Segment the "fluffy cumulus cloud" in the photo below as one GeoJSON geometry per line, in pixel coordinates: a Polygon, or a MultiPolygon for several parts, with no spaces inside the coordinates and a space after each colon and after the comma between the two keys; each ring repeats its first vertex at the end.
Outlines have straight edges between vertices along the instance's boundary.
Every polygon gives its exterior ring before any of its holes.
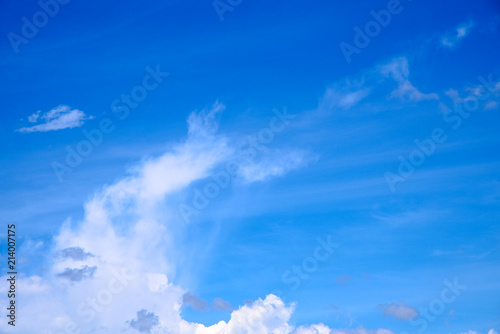
{"type": "Polygon", "coordinates": [[[28,121],[31,123],[36,123],[40,120],[43,121],[39,124],[28,127],[22,127],[16,131],[27,133],[30,132],[43,132],[52,131],[70,128],[79,127],[83,125],[85,120],[93,118],[87,116],[83,111],[76,109],[72,109],[66,105],[61,105],[52,109],[46,113],[42,114],[40,110],[28,117],[28,121]]]}
{"type": "Polygon", "coordinates": [[[213,334],[234,334],[238,333],[257,334],[265,333],[282,334],[292,333],[293,328],[288,322],[294,309],[294,304],[288,306],[278,297],[272,294],[263,299],[259,299],[251,304],[247,304],[232,312],[231,318],[227,323],[222,321],[212,326],[207,327],[203,325],[190,323],[182,321],[180,329],[180,333],[213,334]]]}
{"type": "Polygon", "coordinates": [[[296,329],[295,334],[330,334],[331,330],[326,326],[323,324],[316,324],[318,325],[305,326],[301,326],[296,329]]]}
{"type": "Polygon", "coordinates": [[[395,334],[391,330],[385,329],[369,330],[364,328],[350,329],[330,329],[329,327],[322,324],[307,326],[302,326],[298,328],[294,332],[294,334],[395,334]]]}
{"type": "MultiPolygon", "coordinates": [[[[20,276],[17,283],[25,302],[18,304],[17,314],[29,315],[29,321],[19,321],[14,331],[19,334],[37,333],[41,334],[82,333],[170,333],[193,334],[271,333],[278,334],[292,333],[295,329],[288,321],[294,309],[294,304],[286,305],[280,298],[272,294],[235,309],[222,299],[216,299],[210,304],[213,309],[232,311],[229,322],[221,321],[209,327],[182,319],[181,311],[184,304],[200,306],[200,299],[172,282],[179,264],[180,238],[176,238],[182,231],[183,224],[173,201],[179,193],[198,181],[208,178],[216,167],[224,163],[235,154],[235,146],[230,139],[217,133],[217,114],[223,110],[223,105],[216,103],[212,108],[191,114],[188,120],[188,137],[182,142],[174,145],[161,156],[144,160],[125,177],[98,190],[84,205],[84,215],[81,221],[74,222],[69,219],[63,223],[51,246],[51,263],[42,276],[20,276]]],[[[289,164],[289,159],[278,156],[266,157],[268,165],[289,164]]],[[[64,108],[41,117],[50,120],[58,119],[69,110],[64,108]]],[[[313,329],[324,333],[330,331],[324,325],[296,330],[298,334],[313,329]]],[[[2,320],[0,327],[2,333],[12,332],[12,327],[2,320]]],[[[250,178],[248,173],[240,170],[238,177],[248,180],[262,177],[250,178]]],[[[0,289],[5,290],[7,282],[4,275],[0,282],[0,289]]],[[[281,175],[291,167],[287,166],[272,175],[281,175]]],[[[6,295],[0,295],[0,304],[7,305],[6,295]]],[[[34,115],[31,120],[38,121],[34,115]]]]}

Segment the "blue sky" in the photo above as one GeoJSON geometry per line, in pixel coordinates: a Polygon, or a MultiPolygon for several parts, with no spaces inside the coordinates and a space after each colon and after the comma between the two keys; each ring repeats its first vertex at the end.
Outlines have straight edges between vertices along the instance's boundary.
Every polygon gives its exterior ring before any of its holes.
{"type": "MultiPolygon", "coordinates": [[[[1,259],[5,264],[7,223],[16,222],[18,238],[19,319],[15,329],[2,320],[1,333],[109,333],[243,333],[442,333],[495,334],[500,327],[499,238],[500,168],[498,127],[500,104],[500,6],[494,1],[426,3],[418,0],[341,2],[230,1],[62,2],[0,2],[2,121],[0,125],[2,148],[0,213],[6,227],[0,233],[1,259]],[[109,303],[104,297],[119,270],[126,270],[131,278],[118,293],[110,292],[109,303]],[[88,306],[87,296],[97,296],[98,307],[88,306]]],[[[9,301],[1,294],[2,305],[9,301]]]]}

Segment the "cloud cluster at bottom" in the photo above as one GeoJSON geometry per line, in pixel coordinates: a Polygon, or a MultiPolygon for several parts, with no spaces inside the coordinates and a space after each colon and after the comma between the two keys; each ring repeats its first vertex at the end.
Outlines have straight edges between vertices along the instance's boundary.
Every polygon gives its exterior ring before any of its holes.
{"type": "MultiPolygon", "coordinates": [[[[183,229],[176,215],[176,206],[172,204],[172,198],[195,182],[207,178],[214,169],[231,157],[235,149],[227,138],[217,133],[215,114],[222,109],[217,103],[212,109],[194,113],[188,119],[189,134],[186,140],[159,157],[145,160],[126,177],[97,191],[84,207],[85,213],[82,221],[74,223],[68,219],[54,238],[51,247],[51,265],[43,276],[18,276],[18,291],[22,291],[17,306],[18,321],[15,330],[17,334],[133,333],[224,334],[248,333],[299,334],[392,334],[388,329],[368,330],[364,329],[348,330],[331,329],[322,324],[294,328],[290,321],[295,305],[287,305],[278,297],[271,294],[233,310],[229,321],[207,326],[182,319],[181,310],[183,303],[193,303],[195,299],[182,287],[172,283],[182,248],[174,234],[183,234],[183,229]]],[[[212,307],[230,310],[231,306],[218,299],[212,307]]],[[[0,325],[0,333],[14,332],[4,320],[0,325]]],[[[1,278],[0,289],[6,288],[6,276],[1,278]]],[[[7,304],[6,295],[1,295],[0,302],[3,306],[7,304]]],[[[273,155],[276,164],[284,160],[279,156],[273,155]]]]}

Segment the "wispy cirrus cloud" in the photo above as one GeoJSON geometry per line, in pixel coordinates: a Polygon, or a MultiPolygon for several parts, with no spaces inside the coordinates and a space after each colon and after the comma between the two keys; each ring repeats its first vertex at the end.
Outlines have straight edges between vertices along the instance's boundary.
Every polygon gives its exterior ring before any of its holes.
{"type": "Polygon", "coordinates": [[[422,93],[410,80],[410,71],[408,59],[405,57],[398,57],[374,67],[365,71],[359,76],[342,80],[327,88],[324,94],[319,101],[318,109],[320,112],[339,111],[351,111],[364,106],[366,110],[376,110],[377,101],[377,97],[383,96],[390,89],[388,96],[388,100],[395,99],[401,100],[404,102],[417,102],[429,100],[439,100],[439,95],[435,93],[422,93]],[[394,81],[397,85],[394,89],[394,81]]]}
{"type": "Polygon", "coordinates": [[[296,150],[285,151],[277,149],[264,149],[263,155],[254,161],[245,162],[240,165],[239,173],[245,182],[249,182],[264,181],[274,177],[282,176],[291,171],[305,166],[317,158],[313,156],[309,156],[304,152],[296,150]]]}
{"type": "Polygon", "coordinates": [[[390,97],[393,98],[407,99],[411,101],[431,100],[436,99],[438,101],[439,97],[437,94],[433,93],[426,94],[421,92],[410,82],[409,77],[409,73],[410,73],[407,59],[403,57],[395,59],[388,64],[382,66],[381,71],[382,74],[388,77],[392,77],[398,84],[398,87],[391,93],[390,97]]]}
{"type": "Polygon", "coordinates": [[[474,25],[471,21],[468,23],[460,26],[451,34],[449,33],[444,35],[441,39],[441,43],[443,46],[451,48],[455,46],[459,41],[467,36],[474,25]]]}
{"type": "Polygon", "coordinates": [[[355,85],[354,86],[347,81],[344,87],[336,87],[328,88],[325,93],[320,103],[320,109],[327,109],[340,108],[346,110],[348,110],[357,105],[364,99],[368,96],[370,92],[370,88],[362,87],[355,85]]]}
{"type": "Polygon", "coordinates": [[[485,110],[497,109],[498,107],[498,103],[495,101],[490,101],[488,102],[487,102],[484,108],[485,108],[485,110]]]}
{"type": "Polygon", "coordinates": [[[85,120],[92,119],[92,116],[87,116],[82,110],[74,109],[66,105],[61,105],[52,109],[43,115],[40,110],[28,117],[28,121],[31,123],[36,123],[40,120],[43,120],[43,123],[27,127],[23,127],[15,131],[26,133],[33,132],[43,132],[61,130],[63,129],[79,127],[83,125],[85,120]]]}
{"type": "MultiPolygon", "coordinates": [[[[486,79],[483,78],[484,82],[480,85],[467,86],[460,90],[452,89],[451,88],[443,93],[451,100],[454,105],[458,105],[464,103],[473,103],[478,98],[482,99],[481,96],[486,96],[487,101],[484,105],[484,110],[490,110],[498,108],[500,99],[500,81],[494,81],[490,74],[486,79]]],[[[441,104],[441,109],[445,112],[449,109],[443,104],[441,104]]]]}

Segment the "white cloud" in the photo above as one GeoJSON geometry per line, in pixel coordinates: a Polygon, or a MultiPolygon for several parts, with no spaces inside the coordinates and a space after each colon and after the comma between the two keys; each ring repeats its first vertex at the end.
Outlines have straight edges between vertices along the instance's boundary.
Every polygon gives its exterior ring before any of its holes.
{"type": "MultiPolygon", "coordinates": [[[[212,108],[191,114],[188,119],[188,138],[159,157],[146,159],[125,177],[99,190],[85,203],[83,220],[75,223],[68,219],[54,238],[48,271],[42,276],[18,276],[18,284],[26,301],[18,306],[18,314],[30,314],[30,321],[19,321],[16,325],[16,333],[61,333],[78,331],[97,334],[110,332],[135,333],[139,330],[146,333],[235,333],[244,327],[250,333],[289,333],[294,329],[288,322],[294,305],[285,305],[281,299],[272,295],[233,311],[230,320],[207,327],[182,320],[181,311],[182,303],[188,303],[185,290],[172,282],[185,246],[174,237],[184,230],[172,198],[195,182],[209,177],[214,169],[234,155],[235,150],[227,137],[217,134],[216,116],[225,107],[217,102],[212,108]]],[[[248,168],[242,177],[249,181],[261,180],[273,176],[283,175],[287,170],[298,165],[300,160],[297,156],[269,150],[276,155],[266,155],[252,171],[248,168]],[[265,165],[272,170],[265,175],[260,169],[265,165]]],[[[68,114],[69,108],[61,107],[41,116],[48,124],[68,114]]],[[[231,304],[217,298],[212,304],[213,308],[230,310],[231,304]]],[[[0,332],[8,333],[10,329],[6,322],[0,322],[0,332]]],[[[6,288],[7,280],[3,275],[0,284],[1,289],[6,288]]],[[[0,295],[0,303],[7,304],[6,295],[0,295]]]]}
{"type": "Polygon", "coordinates": [[[305,326],[301,326],[295,330],[294,334],[330,334],[330,329],[329,327],[324,325],[325,324],[316,324],[318,325],[305,326]]]}
{"type": "Polygon", "coordinates": [[[320,109],[325,110],[331,110],[337,108],[341,108],[345,110],[348,110],[357,105],[364,99],[368,96],[370,92],[370,88],[362,88],[352,84],[348,80],[344,87],[340,87],[328,88],[325,93],[320,102],[320,109]]]}
{"type": "Polygon", "coordinates": [[[317,324],[319,325],[303,326],[299,327],[292,333],[297,334],[394,334],[393,332],[387,329],[368,330],[364,328],[350,329],[331,329],[323,324],[317,324]]]}
{"type": "MultiPolygon", "coordinates": [[[[490,75],[489,81],[486,82],[487,87],[483,85],[468,86],[463,89],[461,94],[458,90],[452,89],[448,89],[445,93],[452,101],[454,105],[458,105],[462,103],[466,103],[470,102],[472,105],[476,99],[482,100],[485,99],[484,110],[490,110],[498,108],[498,97],[500,94],[500,82],[493,82],[490,75]]],[[[445,113],[448,109],[443,103],[441,108],[445,113]]]]}
{"type": "Polygon", "coordinates": [[[384,311],[384,315],[388,315],[392,316],[397,319],[406,321],[411,320],[417,316],[419,314],[417,310],[413,307],[405,305],[404,302],[399,303],[401,304],[392,303],[389,305],[385,304],[383,305],[379,305],[379,308],[382,308],[384,311]]]}
{"type": "Polygon", "coordinates": [[[41,111],[38,111],[28,117],[28,121],[35,124],[40,118],[44,120],[44,123],[28,127],[24,127],[16,130],[20,132],[42,132],[59,130],[69,128],[79,127],[83,125],[85,120],[93,118],[87,116],[83,111],[76,109],[72,109],[66,105],[61,105],[40,116],[41,111]]]}
{"type": "Polygon", "coordinates": [[[262,156],[257,159],[248,161],[242,161],[239,166],[239,173],[245,182],[263,181],[273,177],[277,177],[285,175],[288,172],[306,165],[309,162],[314,159],[307,156],[304,152],[293,150],[285,151],[277,149],[263,149],[262,156]]]}
{"type": "Polygon", "coordinates": [[[330,334],[395,334],[390,330],[386,329],[368,330],[364,328],[357,328],[359,329],[345,330],[337,330],[333,329],[330,334]]]}
{"type": "MultiPolygon", "coordinates": [[[[25,302],[18,305],[18,314],[30,315],[29,321],[18,321],[15,329],[18,334],[38,333],[43,334],[64,333],[149,333],[210,334],[262,333],[285,334],[294,333],[294,328],[289,322],[295,304],[286,305],[278,296],[270,295],[233,310],[229,322],[221,321],[211,326],[194,323],[181,319],[182,305],[201,301],[173,282],[187,246],[180,243],[178,236],[188,235],[171,199],[196,182],[209,177],[215,168],[233,156],[235,150],[227,137],[217,134],[216,114],[224,108],[216,103],[212,108],[191,114],[188,120],[188,138],[159,157],[146,159],[127,176],[96,191],[84,206],[84,215],[81,221],[74,223],[69,219],[63,224],[52,245],[51,263],[43,276],[19,276],[17,282],[25,302]]],[[[297,158],[274,158],[264,154],[267,166],[276,166],[275,171],[264,175],[256,168],[244,176],[247,181],[282,175],[292,166],[297,166],[297,158]],[[283,162],[285,166],[279,169],[279,162],[283,162]]],[[[321,324],[297,329],[295,333],[317,333],[356,334],[393,334],[386,330],[369,331],[365,330],[334,331],[321,324]]],[[[221,299],[215,299],[211,306],[216,309],[233,309],[230,304],[221,299]]],[[[4,320],[0,325],[0,333],[10,333],[11,327],[4,320]]],[[[0,280],[0,289],[5,290],[8,283],[4,275],[0,280]]],[[[7,305],[6,295],[0,295],[0,304],[7,305]]],[[[58,116],[56,112],[45,116],[49,119],[58,116]]]]}
{"type": "Polygon", "coordinates": [[[470,30],[473,26],[473,22],[459,26],[453,34],[448,34],[442,37],[441,40],[441,44],[446,47],[450,47],[451,48],[455,46],[458,42],[469,34],[470,30]]]}
{"type": "Polygon", "coordinates": [[[33,114],[28,117],[28,121],[32,123],[36,123],[38,119],[40,116],[41,110],[38,110],[37,112],[33,114]]]}
{"type": "Polygon", "coordinates": [[[342,111],[351,110],[357,107],[365,107],[366,110],[384,110],[388,108],[386,99],[382,102],[375,97],[383,95],[390,85],[392,90],[389,95],[389,99],[399,99],[405,101],[417,102],[428,100],[439,100],[439,95],[435,93],[424,93],[415,87],[409,79],[410,73],[408,61],[406,57],[400,57],[393,59],[387,63],[363,71],[362,75],[352,78],[341,80],[327,89],[319,101],[318,108],[318,112],[322,113],[335,111],[340,114],[342,111]],[[396,82],[397,88],[393,88],[393,82],[396,82]]]}
{"type": "Polygon", "coordinates": [[[232,312],[230,320],[226,323],[222,321],[215,325],[209,327],[199,324],[188,323],[183,321],[181,325],[181,333],[212,334],[234,334],[238,333],[257,334],[265,333],[282,334],[287,334],[292,332],[293,328],[288,322],[294,309],[294,305],[286,306],[280,298],[272,294],[267,296],[264,300],[259,299],[251,304],[243,306],[232,312]]]}
{"type": "Polygon", "coordinates": [[[381,67],[380,72],[387,77],[391,77],[398,83],[398,87],[391,93],[390,97],[393,98],[407,99],[411,101],[431,100],[436,99],[438,101],[439,97],[436,93],[425,94],[419,91],[408,79],[409,75],[409,68],[407,59],[403,57],[399,58],[395,58],[392,62],[381,67]]]}

